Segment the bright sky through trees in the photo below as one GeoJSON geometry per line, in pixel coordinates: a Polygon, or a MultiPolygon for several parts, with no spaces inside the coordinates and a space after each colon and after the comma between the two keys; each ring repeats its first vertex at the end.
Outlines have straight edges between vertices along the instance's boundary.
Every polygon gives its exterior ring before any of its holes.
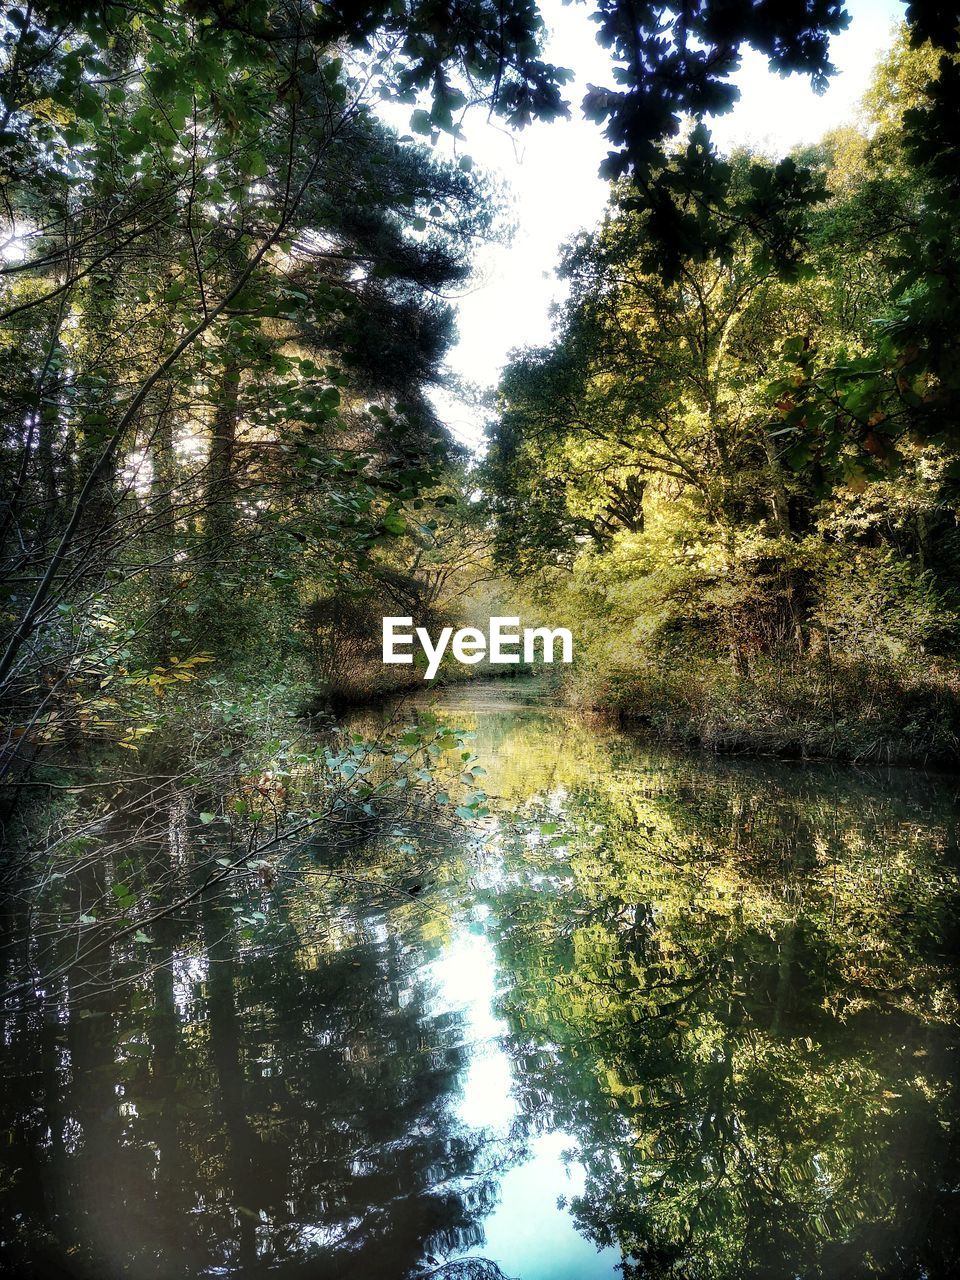
{"type": "MultiPolygon", "coordinates": [[[[477,111],[467,116],[464,142],[457,147],[507,184],[516,231],[509,245],[490,245],[479,253],[473,286],[458,304],[459,341],[450,354],[449,365],[455,376],[482,389],[494,384],[510,350],[549,338],[551,307],[563,288],[554,276],[559,246],[582,228],[594,226],[602,214],[610,187],[596,172],[609,146],[597,126],[581,118],[579,105],[588,84],[610,82],[606,53],[596,42],[588,7],[547,0],[541,7],[550,26],[547,59],[572,69],[576,77],[565,94],[573,105],[570,120],[535,124],[517,135],[477,111]]],[[[814,141],[832,127],[853,117],[880,52],[889,45],[893,28],[903,18],[904,5],[895,0],[850,0],[851,25],[830,47],[838,71],[825,95],[814,94],[807,78],[796,74],[785,81],[769,71],[764,56],[748,50],[737,80],[742,96],[734,111],[711,123],[716,143],[725,149],[744,144],[777,156],[798,144],[814,141]]],[[[458,438],[475,447],[480,441],[482,414],[469,403],[445,390],[436,396],[444,420],[458,438]]],[[[386,117],[403,131],[410,108],[390,108],[386,117]]],[[[445,137],[438,145],[451,147],[445,137]]]]}

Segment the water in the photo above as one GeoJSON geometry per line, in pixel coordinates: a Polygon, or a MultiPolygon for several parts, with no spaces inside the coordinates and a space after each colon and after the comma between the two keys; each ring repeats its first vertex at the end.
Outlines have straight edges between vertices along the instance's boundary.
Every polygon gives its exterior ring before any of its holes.
{"type": "MultiPolygon", "coordinates": [[[[121,942],[47,983],[39,1000],[15,991],[5,1003],[0,1192],[6,1274],[88,1277],[284,1276],[362,1278],[507,1274],[525,1280],[599,1280],[623,1274],[653,1278],[946,1277],[960,1273],[957,1083],[958,872],[954,783],[917,773],[733,761],[671,751],[550,705],[526,684],[501,682],[440,695],[440,716],[477,734],[475,745],[498,816],[467,828],[440,827],[405,860],[376,834],[349,851],[311,847],[307,876],[261,886],[251,922],[238,930],[229,894],[194,904],[151,926],[149,946],[121,942]]],[[[136,826],[122,856],[181,864],[220,837],[184,815],[175,793],[148,840],[136,826]]],[[[92,842],[89,875],[109,855],[92,842]]]]}

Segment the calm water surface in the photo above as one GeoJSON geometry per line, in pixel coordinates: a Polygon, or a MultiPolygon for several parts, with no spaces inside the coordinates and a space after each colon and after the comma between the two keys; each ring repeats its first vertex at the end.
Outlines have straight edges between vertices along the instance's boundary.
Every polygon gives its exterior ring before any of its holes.
{"type": "MultiPolygon", "coordinates": [[[[958,869],[953,782],[913,773],[730,761],[669,751],[550,705],[517,681],[443,693],[438,714],[470,731],[498,816],[464,830],[442,827],[406,860],[378,834],[346,852],[315,845],[304,853],[319,874],[263,888],[240,930],[237,904],[222,896],[151,926],[148,955],[124,941],[29,999],[16,992],[5,1003],[0,1106],[2,1261],[8,1275],[97,1277],[290,1276],[319,1278],[507,1275],[525,1280],[598,1280],[623,1274],[654,1280],[874,1276],[936,1280],[960,1274],[958,1127],[958,869]]],[[[141,858],[190,862],[191,848],[217,840],[170,795],[167,834],[145,844],[141,858]]]]}

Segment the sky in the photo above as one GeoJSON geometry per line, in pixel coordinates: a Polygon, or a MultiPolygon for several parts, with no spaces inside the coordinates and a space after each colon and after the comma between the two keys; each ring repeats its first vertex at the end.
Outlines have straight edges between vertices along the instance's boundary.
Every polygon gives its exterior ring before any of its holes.
{"type": "MultiPolygon", "coordinates": [[[[570,119],[510,132],[478,110],[468,116],[456,153],[469,155],[507,187],[510,216],[517,228],[509,245],[487,245],[478,252],[473,280],[456,304],[459,339],[447,358],[453,376],[484,389],[495,385],[512,349],[545,343],[551,335],[551,307],[563,297],[563,287],[554,274],[561,246],[581,229],[595,227],[602,215],[610,185],[597,176],[607,148],[599,127],[580,118],[579,105],[588,83],[611,84],[606,52],[596,43],[589,5],[563,4],[561,0],[540,0],[549,32],[546,59],[576,72],[565,93],[572,105],[570,119]]],[[[733,110],[711,123],[715,141],[722,151],[745,143],[766,154],[781,155],[796,145],[814,141],[835,125],[854,119],[878,56],[888,45],[906,7],[897,0],[846,0],[851,26],[831,43],[831,59],[838,70],[825,94],[816,95],[801,75],[784,79],[768,71],[765,57],[748,51],[735,79],[742,96],[733,110]]],[[[441,388],[434,396],[438,411],[455,437],[475,450],[482,442],[482,413],[468,400],[441,388]]],[[[443,138],[437,147],[450,150],[454,144],[443,138]]],[[[403,131],[404,119],[389,117],[403,131]]]]}

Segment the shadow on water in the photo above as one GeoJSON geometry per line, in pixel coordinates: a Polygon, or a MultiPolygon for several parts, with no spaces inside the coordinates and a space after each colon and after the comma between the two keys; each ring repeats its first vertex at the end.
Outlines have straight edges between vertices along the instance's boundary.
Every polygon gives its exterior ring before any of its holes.
{"type": "MultiPolygon", "coordinates": [[[[205,901],[153,926],[149,967],[127,946],[104,949],[33,996],[11,995],[4,1005],[1,1202],[6,1274],[75,1277],[305,1276],[314,1278],[513,1275],[524,1280],[601,1280],[623,1273],[652,1280],[872,1276],[939,1280],[960,1273],[957,1124],[958,868],[953,784],[918,773],[733,761],[668,751],[549,705],[518,682],[447,691],[435,709],[478,735],[475,746],[499,814],[477,841],[458,836],[401,895],[373,897],[349,878],[316,877],[263,891],[262,915],[240,928],[229,897],[205,901]]],[[[142,850],[143,859],[188,858],[190,837],[171,810],[168,838],[142,850]]],[[[345,856],[368,874],[395,864],[397,851],[374,837],[345,856]]],[[[375,717],[358,712],[354,727],[364,733],[375,717]]]]}

